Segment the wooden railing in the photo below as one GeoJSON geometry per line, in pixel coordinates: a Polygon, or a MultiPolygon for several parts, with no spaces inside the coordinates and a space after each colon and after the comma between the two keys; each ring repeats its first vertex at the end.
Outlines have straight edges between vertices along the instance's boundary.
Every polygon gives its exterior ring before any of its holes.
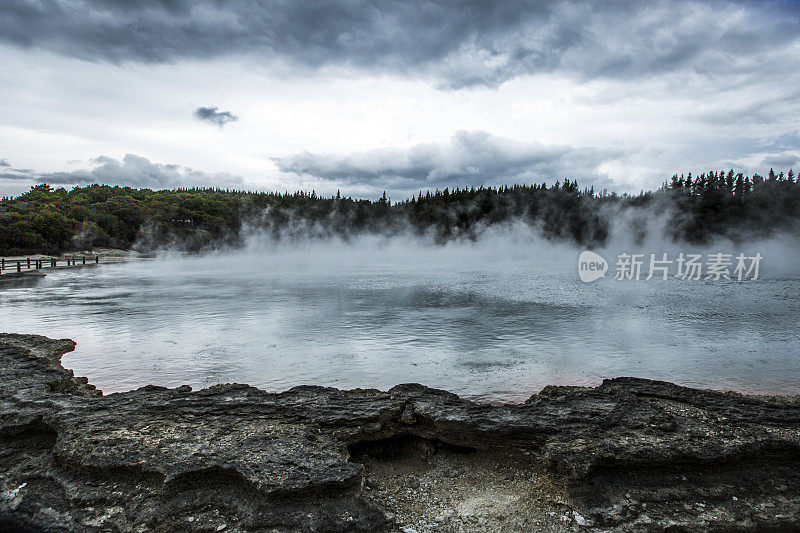
{"type": "Polygon", "coordinates": [[[89,256],[82,255],[80,256],[54,257],[38,258],[16,258],[12,259],[0,258],[0,275],[11,273],[19,273],[33,271],[48,268],[79,266],[95,264],[99,264],[99,255],[89,256]]]}

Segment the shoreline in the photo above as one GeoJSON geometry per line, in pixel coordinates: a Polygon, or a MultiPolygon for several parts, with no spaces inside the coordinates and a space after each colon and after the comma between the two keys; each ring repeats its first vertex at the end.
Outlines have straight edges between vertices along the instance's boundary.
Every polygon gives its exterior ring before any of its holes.
{"type": "Polygon", "coordinates": [[[305,386],[274,394],[240,384],[216,385],[206,389],[147,387],[107,396],[60,365],[60,356],[74,349],[74,342],[31,335],[0,334],[0,360],[6,374],[0,385],[0,438],[6,451],[0,456],[0,526],[87,531],[98,529],[125,531],[254,531],[272,528],[289,531],[661,531],[669,527],[692,531],[715,529],[800,529],[800,396],[763,397],[688,388],[664,382],[618,377],[595,387],[549,386],[523,403],[494,406],[474,403],[447,392],[407,383],[386,391],[305,386]]]}
{"type": "Polygon", "coordinates": [[[115,249],[99,249],[95,250],[55,255],[38,254],[11,256],[3,256],[6,266],[0,274],[0,289],[5,285],[14,285],[34,283],[38,280],[47,276],[48,272],[90,268],[95,268],[102,264],[112,264],[144,259],[150,256],[129,250],[115,249]],[[50,266],[48,262],[53,259],[64,264],[68,259],[79,261],[74,264],[50,266]],[[42,260],[46,265],[39,269],[34,266],[28,267],[28,261],[42,260]],[[21,264],[21,270],[17,272],[14,265],[18,260],[21,264]],[[95,262],[95,257],[99,257],[99,261],[95,262]],[[86,262],[81,261],[85,256],[86,262]]]}

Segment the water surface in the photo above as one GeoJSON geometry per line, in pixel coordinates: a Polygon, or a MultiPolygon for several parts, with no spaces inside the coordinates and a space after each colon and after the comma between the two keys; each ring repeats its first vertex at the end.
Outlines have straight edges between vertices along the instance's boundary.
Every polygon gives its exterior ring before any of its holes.
{"type": "Polygon", "coordinates": [[[34,287],[0,290],[0,330],[75,339],[78,349],[64,357],[64,365],[87,377],[106,393],[127,390],[148,384],[203,387],[222,382],[246,383],[276,392],[300,384],[387,389],[399,383],[418,382],[484,401],[520,401],[549,384],[595,385],[605,378],[625,375],[667,380],[687,385],[761,393],[800,393],[800,280],[795,276],[769,277],[751,282],[657,281],[621,282],[606,278],[590,284],[579,282],[575,268],[576,253],[549,254],[535,249],[510,253],[468,248],[316,251],[312,248],[290,253],[274,251],[205,257],[171,258],[52,273],[34,287]]]}

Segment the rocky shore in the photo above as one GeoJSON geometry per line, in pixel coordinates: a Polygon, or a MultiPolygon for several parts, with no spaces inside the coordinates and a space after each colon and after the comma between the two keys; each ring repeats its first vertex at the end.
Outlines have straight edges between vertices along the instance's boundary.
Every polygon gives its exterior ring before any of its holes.
{"type": "Polygon", "coordinates": [[[522,404],[501,406],[477,405],[450,393],[414,385],[400,385],[388,391],[299,387],[274,395],[246,385],[225,384],[198,391],[152,387],[106,396],[61,366],[60,356],[74,348],[74,342],[36,336],[0,334],[0,530],[47,531],[536,531],[617,531],[800,530],[800,400],[796,397],[758,397],[685,388],[668,383],[629,378],[612,379],[595,388],[548,387],[522,404]]]}

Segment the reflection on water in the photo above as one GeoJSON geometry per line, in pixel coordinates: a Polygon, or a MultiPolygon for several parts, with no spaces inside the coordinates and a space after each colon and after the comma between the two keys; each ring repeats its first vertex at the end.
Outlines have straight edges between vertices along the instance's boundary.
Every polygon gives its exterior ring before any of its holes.
{"type": "Polygon", "coordinates": [[[385,254],[314,261],[312,253],[280,258],[266,254],[157,260],[51,274],[36,286],[0,290],[0,330],[72,338],[78,342],[77,351],[64,357],[64,363],[108,393],[150,384],[202,387],[221,382],[239,382],[277,391],[301,384],[387,388],[402,382],[418,382],[482,400],[522,400],[548,384],[597,384],[603,378],[625,375],[668,380],[687,385],[765,393],[797,393],[800,382],[800,281],[796,277],[745,282],[662,281],[618,282],[608,278],[589,285],[578,281],[572,256],[546,260],[534,255],[491,259],[473,252],[438,257],[435,251],[409,256],[385,254]]]}

